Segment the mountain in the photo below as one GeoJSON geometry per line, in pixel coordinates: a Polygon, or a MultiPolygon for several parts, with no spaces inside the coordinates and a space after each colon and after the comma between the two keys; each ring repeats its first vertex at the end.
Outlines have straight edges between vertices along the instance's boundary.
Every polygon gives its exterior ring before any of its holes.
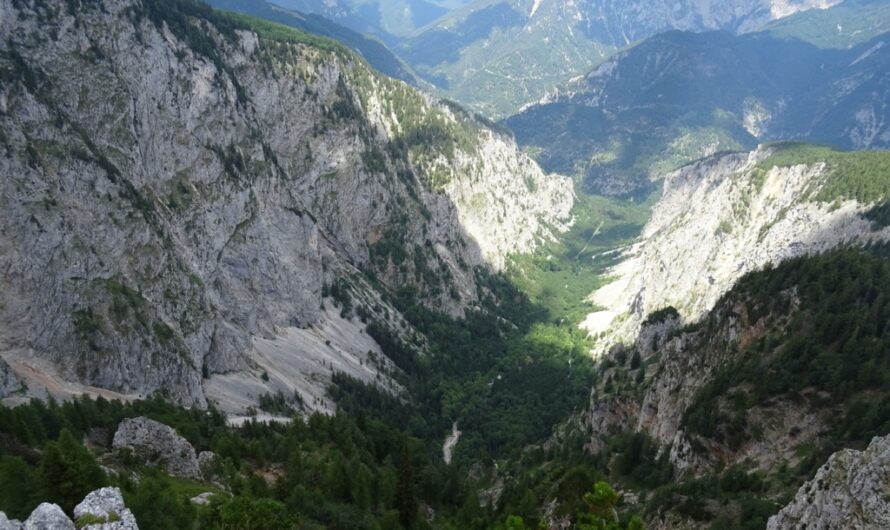
{"type": "Polygon", "coordinates": [[[756,527],[785,528],[796,523],[820,525],[835,521],[880,528],[887,486],[886,441],[890,420],[886,394],[890,368],[886,354],[890,243],[890,178],[890,152],[843,152],[804,143],[762,146],[753,152],[717,155],[687,166],[665,177],[664,191],[638,241],[621,253],[622,261],[609,272],[614,280],[594,294],[593,303],[608,309],[590,316],[584,325],[593,332],[600,354],[599,375],[585,416],[577,420],[575,431],[590,437],[584,449],[611,464],[614,473],[643,491],[647,525],[664,528],[725,528],[756,527]],[[843,449],[869,446],[864,454],[849,450],[843,449]],[[792,499],[800,484],[808,480],[796,498],[792,499]]]}
{"type": "Polygon", "coordinates": [[[500,117],[512,114],[525,104],[537,100],[554,87],[577,75],[582,75],[616,51],[663,31],[674,29],[693,31],[722,29],[743,32],[797,12],[837,4],[834,0],[777,1],[773,0],[693,1],[640,0],[560,2],[545,0],[478,0],[444,16],[397,47],[397,52],[423,76],[439,86],[448,96],[465,103],[489,116],[500,117]]]}
{"type": "Polygon", "coordinates": [[[281,8],[260,0],[210,0],[206,2],[213,7],[264,19],[291,27],[312,34],[333,39],[343,44],[360,55],[374,68],[386,75],[415,85],[418,81],[408,67],[380,42],[355,31],[332,22],[322,16],[314,14],[306,14],[281,8]]]}
{"type": "Polygon", "coordinates": [[[802,40],[826,48],[848,48],[861,44],[890,31],[890,7],[883,0],[846,0],[828,9],[804,11],[766,24],[762,29],[775,36],[802,40]]]}
{"type": "Polygon", "coordinates": [[[603,310],[590,314],[582,326],[594,333],[609,332],[602,341],[633,340],[649,313],[672,306],[684,321],[697,322],[745,273],[798,256],[817,253],[838,246],[887,240],[890,234],[885,222],[873,223],[874,210],[890,199],[890,179],[884,169],[890,164],[889,152],[840,152],[829,148],[799,144],[781,144],[762,147],[749,153],[716,155],[673,172],[665,178],[662,193],[637,243],[623,251],[623,260],[608,273],[614,281],[595,292],[591,300],[603,310]]]}
{"type": "MultiPolygon", "coordinates": [[[[883,111],[888,71],[884,35],[832,47],[764,32],[737,35],[796,9],[833,2],[604,2],[586,31],[618,41],[662,24],[724,27],[716,32],[670,31],[644,40],[519,116],[528,152],[571,170],[577,180],[543,170],[504,127],[383,74],[343,44],[267,20],[216,11],[194,0],[0,0],[0,393],[0,527],[93,528],[287,528],[524,530],[528,528],[638,530],[885,526],[890,490],[890,160],[883,111]],[[761,143],[770,136],[812,139],[864,149],[850,150],[804,142],[761,143]],[[592,188],[631,199],[576,193],[579,176],[592,188]]],[[[510,28],[514,13],[489,3],[491,18],[510,28]]],[[[230,4],[271,17],[286,13],[268,5],[230,4]]],[[[536,17],[555,8],[544,2],[524,7],[536,17]]],[[[316,19],[288,13],[297,27],[316,19]]]]}
{"type": "Polygon", "coordinates": [[[338,372],[397,391],[396,377],[412,358],[386,358],[377,340],[391,344],[408,337],[421,346],[424,340],[391,304],[397,293],[410,293],[413,300],[445,314],[460,315],[489,295],[478,279],[501,266],[506,254],[529,251],[568,224],[573,195],[569,179],[545,175],[507,136],[484,125],[458,107],[440,103],[401,82],[380,75],[341,45],[277,25],[222,15],[189,0],[80,3],[3,0],[0,49],[3,193],[0,242],[5,300],[0,309],[1,356],[32,395],[67,397],[82,392],[129,399],[161,392],[179,404],[205,405],[209,399],[233,414],[255,405],[259,395],[280,393],[311,410],[331,410],[326,391],[336,365],[338,372]]]}
{"type": "Polygon", "coordinates": [[[765,33],[737,36],[722,32],[706,33],[669,32],[652,38],[617,55],[576,82],[505,120],[521,144],[537,154],[544,168],[578,176],[591,191],[616,195],[645,193],[659,176],[684,164],[720,151],[750,149],[762,141],[795,139],[858,149],[890,147],[890,135],[883,120],[890,69],[890,49],[885,46],[887,35],[848,50],[825,50],[797,40],[777,38],[765,33]]]}
{"type": "Polygon", "coordinates": [[[833,454],[825,465],[820,468],[815,477],[801,487],[794,500],[777,515],[769,520],[768,530],[777,530],[791,526],[823,524],[841,527],[873,527],[877,528],[890,526],[890,502],[886,496],[877,496],[867,489],[876,484],[890,484],[890,436],[874,438],[864,451],[846,449],[833,454]]]}
{"type": "Polygon", "coordinates": [[[799,258],[746,275],[699,321],[683,326],[670,309],[651,314],[637,341],[624,349],[614,348],[603,366],[603,376],[593,392],[588,422],[591,452],[605,452],[623,437],[632,439],[614,465],[630,478],[658,489],[645,502],[650,526],[672,528],[732,528],[746,526],[761,528],[832,453],[846,447],[874,446],[863,455],[847,450],[829,459],[830,472],[819,470],[817,476],[819,495],[801,495],[772,522],[770,528],[795,528],[794,520],[818,526],[833,521],[863,522],[862,528],[879,528],[886,515],[887,460],[886,441],[874,437],[888,433],[887,383],[890,367],[885,352],[888,280],[887,245],[867,249],[834,250],[815,257],[799,258]]]}
{"type": "Polygon", "coordinates": [[[373,35],[390,45],[394,45],[418,29],[432,22],[449,11],[450,7],[455,7],[453,3],[421,0],[273,0],[274,3],[286,8],[306,13],[316,14],[337,22],[356,31],[373,35]]]}

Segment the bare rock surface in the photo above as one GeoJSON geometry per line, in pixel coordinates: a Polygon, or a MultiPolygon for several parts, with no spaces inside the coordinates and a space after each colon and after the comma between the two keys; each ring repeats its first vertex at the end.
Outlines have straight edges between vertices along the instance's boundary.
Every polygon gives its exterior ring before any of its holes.
{"type": "Polygon", "coordinates": [[[74,508],[74,517],[76,521],[88,520],[92,521],[102,520],[105,522],[94,522],[81,527],[82,530],[139,530],[134,516],[125,504],[120,489],[116,487],[105,487],[92,492],[86,496],[82,502],[74,508]]]}
{"type": "Polygon", "coordinates": [[[890,528],[890,435],[874,438],[864,451],[846,449],[833,454],[825,465],[818,470],[814,478],[804,484],[798,491],[792,502],[769,520],[767,530],[779,530],[793,528],[804,528],[816,530],[880,530],[890,528]]]}
{"type": "Polygon", "coordinates": [[[764,169],[759,165],[774,152],[769,145],[751,152],[716,156],[694,163],[666,176],[662,197],[655,206],[638,242],[623,251],[624,259],[610,273],[614,280],[591,295],[591,301],[603,309],[589,315],[581,326],[592,334],[601,334],[596,351],[603,352],[617,341],[632,342],[637,336],[643,321],[650,313],[670,306],[676,309],[682,322],[698,321],[745,273],[798,256],[817,253],[846,244],[863,244],[890,239],[890,228],[874,230],[871,222],[861,215],[873,205],[847,200],[834,203],[820,202],[814,198],[826,181],[827,167],[821,163],[764,169]]]}
{"type": "Polygon", "coordinates": [[[196,505],[206,505],[210,503],[210,499],[214,494],[210,492],[205,492],[191,498],[190,502],[196,505]]]}
{"type": "Polygon", "coordinates": [[[201,478],[201,472],[195,450],[192,445],[172,428],[159,422],[143,417],[124,419],[120,424],[114,436],[112,447],[117,451],[128,450],[135,456],[152,465],[158,465],[171,475],[186,478],[201,478]]]}
{"type": "Polygon", "coordinates": [[[270,43],[248,30],[225,30],[196,16],[158,23],[137,0],[89,2],[71,10],[63,0],[0,0],[0,51],[13,77],[0,88],[0,174],[10,177],[0,181],[0,289],[6,295],[0,309],[0,354],[35,393],[65,398],[85,392],[136,400],[161,390],[179,404],[200,406],[235,394],[226,413],[243,413],[265,393],[301,393],[307,411],[331,409],[315,399],[329,385],[331,370],[310,370],[288,387],[284,378],[261,379],[263,372],[288,373],[317,359],[338,364],[341,351],[356,360],[347,367],[376,385],[376,371],[362,369],[368,341],[353,310],[362,307],[398,335],[414,333],[383,295],[410,285],[421,302],[457,317],[479,301],[476,267],[497,269],[509,253],[528,251],[569,224],[574,198],[570,179],[544,173],[511,139],[462,111],[376,73],[356,57],[305,44],[270,43]],[[337,283],[353,302],[339,321],[324,314],[324,291],[337,283]],[[191,45],[184,32],[198,33],[214,47],[213,59],[191,45]],[[319,350],[318,338],[337,344],[337,349],[319,350]]]}
{"type": "Polygon", "coordinates": [[[21,530],[23,524],[19,521],[14,519],[12,520],[8,519],[8,518],[4,512],[0,511],[0,530],[21,530]]]}
{"type": "Polygon", "coordinates": [[[59,506],[55,504],[44,502],[39,505],[30,515],[22,526],[23,530],[76,530],[75,525],[59,506]]]}

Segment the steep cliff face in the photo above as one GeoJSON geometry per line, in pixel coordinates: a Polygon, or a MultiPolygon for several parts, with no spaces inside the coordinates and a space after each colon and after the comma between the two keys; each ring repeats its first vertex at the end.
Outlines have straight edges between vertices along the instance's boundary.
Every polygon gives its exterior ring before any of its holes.
{"type": "Polygon", "coordinates": [[[833,454],[826,464],[819,469],[815,477],[800,488],[792,502],[769,520],[767,528],[773,530],[788,528],[890,528],[890,436],[874,437],[865,451],[843,450],[833,454]]]}
{"type": "MultiPolygon", "coordinates": [[[[602,375],[592,394],[587,420],[592,435],[587,449],[595,453],[610,447],[615,432],[632,432],[652,442],[675,480],[689,484],[722,478],[701,490],[680,487],[671,495],[659,495],[658,507],[647,510],[655,517],[682,515],[673,527],[700,527],[694,522],[714,519],[728,508],[703,501],[716,498],[725,503],[729,491],[747,491],[760,499],[780,499],[817,474],[779,520],[779,528],[796,527],[792,522],[806,522],[806,527],[854,527],[857,520],[867,525],[885,503],[887,477],[880,461],[858,467],[849,451],[829,461],[828,470],[815,471],[832,453],[844,447],[861,447],[875,436],[887,433],[888,408],[886,383],[890,368],[886,331],[890,307],[884,294],[890,283],[886,243],[865,249],[853,247],[797,258],[745,276],[698,322],[683,327],[675,310],[667,309],[649,315],[635,344],[614,348],[601,366],[602,375]],[[683,503],[690,498],[700,507],[692,511],[683,503]]],[[[768,516],[778,511],[778,504],[768,502],[763,508],[768,516]]]]}
{"type": "Polygon", "coordinates": [[[256,395],[275,389],[298,392],[309,407],[315,407],[332,370],[348,371],[365,380],[387,380],[396,368],[388,360],[370,362],[381,353],[355,313],[375,314],[398,334],[412,333],[380,292],[410,286],[424,302],[456,315],[479,297],[473,267],[499,264],[506,253],[526,249],[567,221],[573,193],[566,179],[546,176],[510,142],[462,112],[430,100],[404,84],[381,77],[339,46],[260,24],[260,33],[190,2],[150,0],[125,2],[3,1],[0,25],[2,172],[0,258],[5,299],[0,308],[0,351],[16,372],[57,393],[83,390],[72,381],[134,396],[161,390],[183,404],[204,404],[207,384],[218,393],[256,395]],[[303,375],[303,386],[269,375],[282,365],[303,375]],[[264,355],[259,339],[275,345],[275,355],[264,355]],[[244,376],[215,386],[218,377],[244,376]]]}
{"type": "Polygon", "coordinates": [[[744,273],[796,256],[815,253],[844,244],[890,239],[890,229],[874,225],[865,215],[871,207],[886,200],[886,178],[879,165],[887,161],[884,153],[843,153],[789,144],[763,147],[750,153],[718,156],[695,163],[666,176],[663,194],[636,245],[624,251],[625,260],[612,270],[615,280],[593,294],[592,301],[605,309],[589,315],[581,326],[594,334],[604,334],[599,347],[605,348],[617,340],[632,341],[648,313],[670,306],[676,308],[684,321],[697,321],[744,273]],[[848,164],[872,164],[876,165],[862,177],[875,185],[875,192],[855,192],[862,184],[849,179],[848,164]]]}

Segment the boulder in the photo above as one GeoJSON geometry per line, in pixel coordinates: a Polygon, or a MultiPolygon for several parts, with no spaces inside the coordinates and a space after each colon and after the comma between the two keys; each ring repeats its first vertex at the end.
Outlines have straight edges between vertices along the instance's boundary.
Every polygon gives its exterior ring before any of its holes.
{"type": "Polygon", "coordinates": [[[206,505],[210,503],[210,499],[214,494],[211,492],[205,492],[191,498],[190,502],[196,505],[206,505]]]}
{"type": "Polygon", "coordinates": [[[171,475],[178,477],[200,479],[201,474],[196,453],[192,445],[172,428],[159,422],[143,417],[125,419],[121,422],[111,444],[116,451],[128,450],[135,456],[150,465],[158,465],[171,475]]]}
{"type": "Polygon", "coordinates": [[[116,487],[106,487],[94,491],[87,495],[82,502],[75,507],[74,515],[77,526],[84,530],[139,530],[134,516],[124,503],[120,489],[116,487]]]}
{"type": "Polygon", "coordinates": [[[76,530],[74,522],[69,519],[62,509],[58,505],[44,502],[39,505],[30,515],[23,525],[23,530],[76,530]]]}
{"type": "Polygon", "coordinates": [[[0,511],[0,530],[21,530],[23,524],[17,520],[10,520],[4,512],[0,511]]]}

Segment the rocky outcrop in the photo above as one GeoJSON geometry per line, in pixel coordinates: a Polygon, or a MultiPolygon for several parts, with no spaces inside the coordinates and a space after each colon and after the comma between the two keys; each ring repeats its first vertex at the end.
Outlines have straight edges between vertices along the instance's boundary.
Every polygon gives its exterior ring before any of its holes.
{"type": "Polygon", "coordinates": [[[201,478],[201,472],[195,450],[191,444],[171,427],[145,417],[123,419],[115,434],[112,445],[115,451],[127,450],[147,464],[160,466],[170,475],[186,478],[201,478]]]}
{"type": "Polygon", "coordinates": [[[890,239],[890,229],[874,230],[872,223],[862,215],[871,205],[849,200],[823,202],[815,198],[821,188],[832,178],[825,163],[816,163],[770,167],[767,161],[776,148],[765,146],[751,153],[719,156],[704,160],[669,175],[665,180],[663,196],[655,206],[638,242],[624,251],[624,259],[611,273],[616,279],[592,295],[591,300],[604,309],[588,316],[581,326],[592,333],[603,333],[598,350],[603,351],[617,341],[630,342],[636,337],[642,322],[653,311],[673,306],[685,322],[698,320],[747,272],[797,256],[812,254],[845,244],[890,239]]]}
{"type": "MultiPolygon", "coordinates": [[[[586,421],[592,436],[587,449],[597,453],[615,431],[641,432],[653,440],[665,453],[678,479],[710,473],[736,465],[769,475],[781,468],[808,464],[808,447],[853,445],[860,435],[837,435],[837,422],[869,414],[855,412],[860,403],[869,407],[887,400],[879,383],[871,383],[866,377],[845,375],[840,383],[818,379],[818,365],[842,366],[843,359],[831,350],[846,351],[843,340],[823,331],[828,321],[863,327],[862,344],[881,340],[883,300],[863,298],[856,302],[858,313],[850,317],[848,304],[835,302],[850,291],[876,292],[886,280],[888,244],[866,248],[843,248],[816,256],[803,257],[746,276],[721,298],[702,320],[682,327],[671,326],[673,311],[659,312],[647,318],[635,345],[613,348],[601,364],[602,373],[592,393],[586,421]],[[846,393],[837,391],[838,385],[846,385],[846,393]]],[[[883,362],[883,346],[864,353],[854,364],[868,367],[883,362]]],[[[848,373],[838,369],[831,369],[832,374],[848,373]]]]}
{"type": "Polygon", "coordinates": [[[30,515],[22,526],[23,530],[75,530],[76,526],[58,505],[44,502],[39,505],[30,515]]]}
{"type": "Polygon", "coordinates": [[[381,353],[353,312],[343,307],[334,316],[323,294],[330,285],[401,335],[414,333],[386,299],[385,292],[411,286],[421,302],[458,316],[480,298],[474,268],[499,265],[509,252],[528,250],[566,224],[573,200],[570,180],[546,175],[509,139],[465,113],[373,72],[364,62],[344,51],[258,35],[240,23],[221,21],[187,1],[170,10],[152,0],[78,3],[0,0],[0,66],[12,76],[0,89],[0,173],[11,176],[0,183],[0,287],[7,296],[0,310],[0,354],[30,382],[61,396],[110,389],[119,397],[137,398],[161,390],[180,404],[204,406],[210,392],[242,413],[264,393],[301,394],[307,410],[320,409],[333,365],[366,382],[397,388],[386,370],[369,369],[366,352],[381,353]]]}
{"type": "Polygon", "coordinates": [[[138,526],[133,514],[125,505],[121,491],[116,487],[106,487],[91,492],[74,509],[74,518],[76,523],[70,519],[58,505],[46,502],[42,503],[34,510],[23,524],[14,520],[10,521],[3,512],[0,512],[0,530],[138,530],[138,526]]]}
{"type": "Polygon", "coordinates": [[[134,516],[124,503],[120,489],[116,487],[106,487],[92,492],[86,496],[82,502],[74,508],[74,518],[81,530],[139,530],[134,516]]]}
{"type": "Polygon", "coordinates": [[[890,436],[875,437],[864,452],[846,449],[833,454],[825,465],[818,470],[814,478],[804,484],[798,491],[794,499],[776,515],[769,519],[767,530],[776,530],[792,528],[825,529],[881,529],[890,528],[890,436]]]}
{"type": "Polygon", "coordinates": [[[21,530],[22,526],[22,523],[14,519],[10,521],[4,512],[0,511],[0,530],[21,530]]]}

